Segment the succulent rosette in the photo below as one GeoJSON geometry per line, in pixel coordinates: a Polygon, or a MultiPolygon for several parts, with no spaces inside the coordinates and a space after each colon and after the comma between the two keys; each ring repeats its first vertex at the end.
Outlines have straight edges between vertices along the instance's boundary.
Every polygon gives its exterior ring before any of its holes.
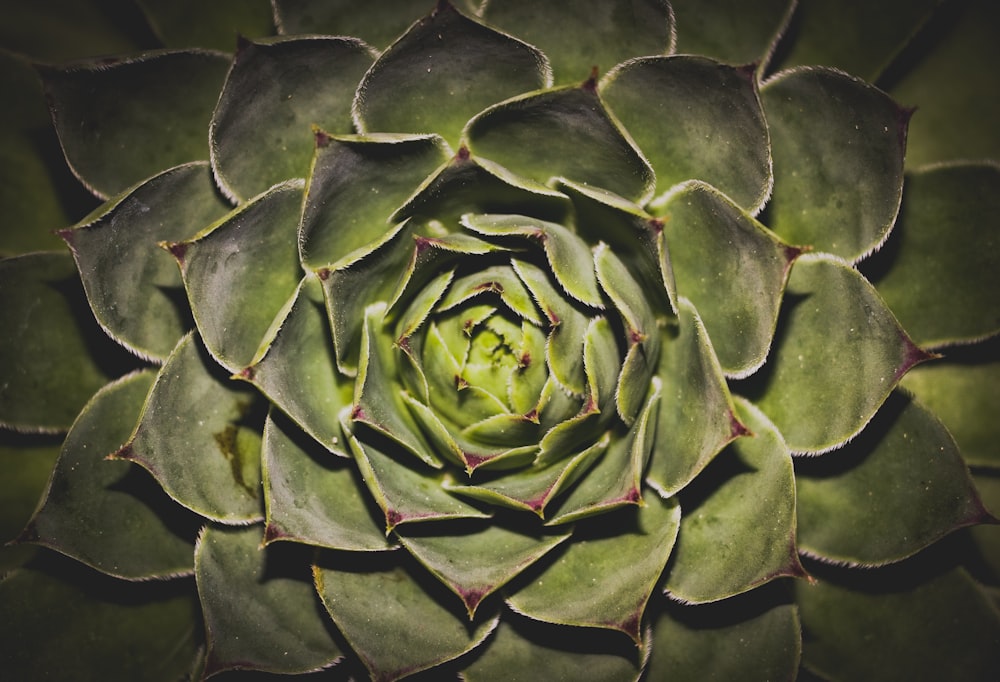
{"type": "MultiPolygon", "coordinates": [[[[922,95],[902,74],[941,11],[924,5],[839,17],[836,3],[546,2],[331,3],[275,0],[270,7],[215,5],[196,28],[167,2],[136,3],[159,48],[56,66],[35,64],[66,164],[101,204],[58,236],[68,249],[34,250],[44,237],[14,237],[1,264],[0,416],[12,472],[53,471],[13,550],[0,591],[6,614],[4,666],[25,677],[60,671],[133,679],[313,673],[323,677],[507,679],[990,679],[1000,674],[996,534],[996,430],[1000,271],[1000,167],[991,160],[914,164],[906,157],[912,110],[862,77],[922,95]],[[239,25],[234,54],[209,49],[201,32],[225,37],[239,25]],[[872,26],[883,43],[852,45],[854,21],[872,26]],[[842,45],[822,38],[828,20],[841,29],[842,45]],[[60,660],[37,660],[44,647],[68,653],[60,660]]],[[[26,59],[3,53],[21,92],[36,88],[26,59]]],[[[916,155],[939,161],[935,138],[917,128],[916,155]]]]}

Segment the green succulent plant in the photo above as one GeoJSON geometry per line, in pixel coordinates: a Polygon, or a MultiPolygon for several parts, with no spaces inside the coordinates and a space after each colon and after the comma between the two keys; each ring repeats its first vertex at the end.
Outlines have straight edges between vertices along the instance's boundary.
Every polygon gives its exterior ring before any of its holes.
{"type": "Polygon", "coordinates": [[[16,95],[6,117],[0,284],[0,381],[5,533],[0,665],[12,678],[161,679],[307,674],[322,678],[511,680],[824,679],[1000,679],[1000,551],[992,511],[1000,508],[1000,164],[995,7],[988,2],[560,1],[176,3],[139,1],[64,5],[55,18],[19,3],[22,34],[1,32],[4,88],[16,95]],[[97,201],[65,186],[66,166],[97,201]],[[43,93],[55,132],[39,133],[43,93]]]}

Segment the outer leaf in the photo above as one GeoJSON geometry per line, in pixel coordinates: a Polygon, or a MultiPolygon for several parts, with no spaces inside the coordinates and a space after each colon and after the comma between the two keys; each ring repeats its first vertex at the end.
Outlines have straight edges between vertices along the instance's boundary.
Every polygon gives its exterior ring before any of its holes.
{"type": "Polygon", "coordinates": [[[354,106],[355,122],[359,132],[437,133],[456,147],[462,127],[473,115],[500,100],[545,86],[549,81],[545,57],[530,45],[488,28],[461,15],[451,3],[443,0],[430,15],[417,22],[382,54],[359,85],[354,106]]]}
{"type": "Polygon", "coordinates": [[[105,456],[120,447],[129,437],[155,376],[151,371],[129,375],[99,391],[84,409],[67,436],[41,506],[20,538],[48,546],[106,573],[120,578],[139,579],[170,577],[192,572],[192,555],[197,526],[192,515],[182,513],[145,474],[129,463],[104,461],[105,456]]]}
{"type": "Polygon", "coordinates": [[[894,562],[914,554],[959,527],[987,521],[989,517],[974,488],[967,469],[950,434],[934,416],[903,393],[893,393],[867,430],[837,453],[815,461],[799,462],[797,473],[800,549],[821,559],[839,563],[876,565],[894,562]]]}
{"type": "Polygon", "coordinates": [[[375,243],[381,241],[392,229],[389,220],[393,213],[435,169],[447,160],[443,141],[435,136],[376,135],[362,136],[332,136],[317,131],[315,156],[309,178],[300,231],[300,245],[303,263],[313,268],[356,260],[375,243]]]}
{"type": "Polygon", "coordinates": [[[262,530],[259,526],[238,529],[209,526],[202,532],[195,555],[195,567],[199,593],[204,611],[208,642],[206,676],[228,669],[244,669],[291,674],[313,671],[330,666],[341,658],[342,654],[331,634],[328,624],[317,608],[315,593],[304,561],[298,564],[300,571],[290,571],[288,558],[305,559],[301,554],[282,557],[282,551],[291,548],[270,546],[261,550],[262,530]]]}
{"type": "Polygon", "coordinates": [[[400,539],[406,549],[462,599],[471,619],[482,600],[497,590],[571,536],[569,532],[545,534],[512,530],[499,525],[477,526],[456,527],[454,533],[446,530],[414,535],[412,531],[404,531],[400,539]]]}
{"type": "MultiPolygon", "coordinates": [[[[804,641],[803,660],[809,668],[837,680],[876,679],[889,681],[923,679],[995,679],[1000,673],[1000,659],[996,655],[1000,642],[1000,618],[980,587],[963,570],[955,569],[931,579],[895,581],[891,573],[886,576],[893,588],[852,589],[832,580],[815,584],[797,583],[796,595],[804,629],[812,635],[804,641]],[[942,613],[960,614],[954,618],[941,618],[942,613]]],[[[875,574],[873,582],[877,585],[879,576],[875,574]]]]}
{"type": "Polygon", "coordinates": [[[261,519],[259,435],[237,424],[247,417],[253,396],[218,375],[217,369],[194,336],[190,334],[183,338],[160,372],[144,406],[141,418],[128,442],[115,457],[136,461],[150,471],[172,498],[200,514],[223,523],[244,523],[261,519]]]}
{"type": "Polygon", "coordinates": [[[903,180],[902,173],[908,113],[876,88],[840,72],[819,68],[784,71],[766,82],[760,92],[770,131],[775,174],[769,224],[781,237],[794,244],[807,245],[855,261],[879,247],[894,222],[899,207],[903,180]]]}
{"type": "Polygon", "coordinates": [[[758,404],[777,425],[793,452],[820,452],[835,448],[858,433],[874,414],[903,374],[912,366],[931,357],[912,343],[868,282],[849,266],[831,256],[806,254],[798,260],[790,277],[775,347],[758,404]],[[834,403],[829,396],[839,396],[834,403]]]}
{"type": "MultiPolygon", "coordinates": [[[[0,490],[0,538],[16,538],[30,520],[45,492],[60,451],[61,437],[40,438],[36,435],[17,434],[6,429],[0,433],[0,466],[5,473],[0,490]]],[[[44,550],[32,545],[9,543],[0,549],[0,574],[6,574],[26,563],[44,550]]]]}
{"type": "Polygon", "coordinates": [[[701,54],[732,64],[740,65],[755,62],[766,62],[774,48],[775,42],[786,26],[791,9],[798,4],[792,0],[756,0],[750,12],[744,0],[671,0],[671,5],[675,14],[678,30],[676,54],[701,54]]]}
{"type": "Polygon", "coordinates": [[[233,212],[193,240],[167,245],[178,261],[198,329],[212,355],[230,371],[236,372],[251,363],[269,329],[295,290],[302,276],[294,236],[299,217],[302,194],[302,181],[290,181],[276,186],[233,212]]]}
{"type": "Polygon", "coordinates": [[[663,500],[652,494],[644,507],[634,507],[604,517],[614,530],[588,537],[581,527],[572,542],[530,582],[508,596],[508,602],[516,611],[535,619],[554,623],[608,628],[623,631],[641,647],[640,623],[644,609],[672,549],[680,518],[680,509],[675,500],[663,500]]]}
{"type": "Polygon", "coordinates": [[[388,541],[375,515],[363,482],[352,464],[333,457],[303,435],[286,419],[272,413],[265,424],[262,456],[267,517],[265,541],[286,540],[343,550],[370,551],[390,549],[395,545],[388,541]]]}
{"type": "Polygon", "coordinates": [[[197,635],[198,604],[190,581],[173,582],[166,585],[145,583],[130,584],[95,574],[80,573],[78,565],[67,565],[68,560],[60,558],[30,569],[25,568],[5,576],[0,585],[0,601],[4,609],[4,618],[0,622],[0,662],[6,675],[15,679],[73,679],[82,676],[96,676],[112,682],[130,682],[137,679],[176,680],[188,673],[198,649],[197,635]]]}
{"type": "Polygon", "coordinates": [[[647,670],[648,680],[676,680],[680,682],[723,681],[737,679],[772,680],[791,680],[797,677],[802,644],[796,607],[789,605],[780,605],[767,609],[754,608],[748,615],[737,610],[735,616],[725,609],[733,603],[725,601],[721,604],[694,608],[668,608],[661,613],[653,626],[652,654],[647,670]]]}
{"type": "Polygon", "coordinates": [[[667,57],[647,57],[629,61],[608,73],[601,83],[601,96],[632,137],[654,169],[660,194],[678,183],[693,179],[701,180],[716,187],[749,212],[756,213],[768,198],[772,184],[770,142],[752,68],[727,66],[702,57],[682,55],[667,57]]]}
{"type": "Polygon", "coordinates": [[[521,622],[506,612],[497,631],[487,644],[485,652],[475,658],[461,674],[464,682],[489,682],[502,679],[512,682],[531,682],[538,679],[555,680],[639,680],[643,661],[636,661],[635,647],[630,651],[614,646],[618,640],[598,630],[560,627],[541,623],[521,622]]]}
{"type": "Polygon", "coordinates": [[[900,222],[893,235],[884,275],[875,274],[874,284],[909,334],[919,344],[931,347],[977,340],[1000,332],[1000,255],[1000,164],[963,164],[930,167],[907,176],[900,222]]]}
{"type": "Polygon", "coordinates": [[[59,232],[72,249],[92,310],[103,328],[114,338],[140,356],[164,360],[190,325],[190,314],[183,302],[182,282],[176,265],[171,256],[155,246],[162,241],[178,241],[186,239],[225,214],[229,208],[218,195],[211,178],[207,162],[194,162],[165,171],[108,202],[73,228],[59,232]]]}
{"type": "Polygon", "coordinates": [[[208,158],[205,133],[225,75],[228,60],[224,54],[198,50],[149,52],[133,58],[111,58],[64,69],[43,69],[42,74],[60,141],[70,166],[83,183],[99,197],[107,198],[164,169],[188,162],[208,158]],[[107,154],[108,149],[129,150],[121,154],[107,154]]]}
{"type": "Polygon", "coordinates": [[[141,39],[133,34],[114,17],[108,16],[106,7],[102,6],[99,0],[50,0],[44,4],[13,3],[5,7],[8,20],[0,28],[0,43],[15,52],[46,61],[61,62],[92,55],[121,53],[141,49],[141,39]]]}
{"type": "Polygon", "coordinates": [[[664,0],[593,0],[539,3],[528,0],[488,0],[484,5],[483,17],[486,21],[539,47],[551,61],[557,84],[578,83],[586,79],[594,68],[607,69],[632,57],[667,53],[672,49],[674,41],[673,15],[669,3],[664,0]]]}
{"type": "Polygon", "coordinates": [[[718,600],[749,590],[780,576],[801,576],[805,574],[796,555],[796,489],[790,454],[774,426],[749,402],[740,399],[737,403],[739,416],[753,432],[755,437],[738,439],[714,461],[712,467],[691,485],[681,493],[685,508],[673,561],[666,584],[667,593],[681,601],[698,603],[718,600]]]}
{"type": "Polygon", "coordinates": [[[546,183],[555,177],[564,177],[576,182],[596,185],[641,204],[650,198],[655,182],[652,167],[623,135],[619,127],[608,115],[596,93],[596,84],[589,81],[581,87],[567,87],[537,92],[510,99],[486,110],[469,121],[464,133],[472,153],[488,158],[515,173],[540,183],[546,183]]]}
{"type": "Polygon", "coordinates": [[[153,30],[165,45],[173,47],[203,47],[231,51],[237,43],[237,36],[256,37],[271,35],[274,30],[271,4],[263,0],[217,0],[207,4],[197,0],[137,0],[153,30]],[[191,21],[196,14],[198,21],[191,21]]]}
{"type": "Polygon", "coordinates": [[[351,133],[350,109],[355,86],[372,62],[370,48],[359,40],[348,38],[311,36],[303,38],[281,38],[256,42],[242,41],[235,57],[213,115],[210,130],[213,168],[225,194],[240,201],[263,192],[273,185],[289,178],[305,178],[315,147],[310,126],[317,126],[332,133],[351,133]]]}
{"type": "Polygon", "coordinates": [[[0,325],[6,332],[0,336],[0,364],[4,369],[4,378],[0,385],[0,425],[21,430],[58,431],[68,429],[76,415],[94,392],[107,382],[117,360],[115,349],[88,315],[76,313],[87,309],[81,286],[68,253],[37,253],[0,261],[0,325]],[[90,350],[95,341],[102,350],[104,362],[90,350]]]}
{"type": "Polygon", "coordinates": [[[455,598],[441,586],[428,585],[429,576],[419,573],[419,567],[382,561],[355,570],[348,561],[332,556],[313,568],[316,588],[333,620],[370,672],[373,682],[389,682],[453,659],[481,644],[498,623],[498,616],[478,617],[470,623],[463,613],[442,606],[455,598]]]}
{"type": "Polygon", "coordinates": [[[731,397],[704,327],[693,305],[685,299],[681,299],[679,320],[666,329],[657,374],[663,383],[663,394],[657,429],[657,436],[646,480],[662,495],[669,496],[686,486],[728,442],[746,433],[745,427],[736,419],[731,397]]]}
{"type": "Polygon", "coordinates": [[[745,376],[755,371],[764,363],[772,341],[783,291],[791,263],[801,252],[786,244],[715,189],[700,182],[690,182],[678,187],[656,210],[663,219],[663,230],[670,248],[672,267],[679,295],[687,297],[697,307],[712,341],[723,370],[731,375],[745,376]]]}

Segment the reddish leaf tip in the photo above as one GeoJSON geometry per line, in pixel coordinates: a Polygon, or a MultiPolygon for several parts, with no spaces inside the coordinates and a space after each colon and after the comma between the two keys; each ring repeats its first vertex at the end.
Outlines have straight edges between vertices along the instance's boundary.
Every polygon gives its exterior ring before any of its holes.
{"type": "Polygon", "coordinates": [[[404,520],[403,514],[393,509],[386,509],[385,513],[386,523],[386,532],[387,536],[391,532],[393,528],[404,520]]]}
{"type": "Polygon", "coordinates": [[[364,410],[360,404],[353,406],[349,417],[351,421],[361,421],[366,419],[366,414],[364,410]]]}
{"type": "Polygon", "coordinates": [[[329,279],[331,272],[329,268],[321,268],[315,272],[321,281],[325,281],[329,279]]]}
{"type": "Polygon", "coordinates": [[[248,366],[242,370],[237,374],[238,378],[248,381],[252,381],[255,376],[255,371],[256,371],[254,366],[248,366]]]}
{"type": "Polygon", "coordinates": [[[597,65],[593,65],[589,77],[581,84],[581,88],[585,91],[596,94],[599,71],[597,65]]]}
{"type": "Polygon", "coordinates": [[[68,246],[72,247],[75,236],[75,230],[72,228],[63,228],[54,231],[54,234],[62,239],[68,246]]]}
{"type": "Polygon", "coordinates": [[[164,242],[160,244],[172,254],[179,264],[183,264],[189,244],[183,242],[164,242]]]}
{"type": "Polygon", "coordinates": [[[731,433],[731,438],[734,439],[745,436],[752,436],[754,435],[750,429],[746,425],[742,423],[734,413],[731,410],[729,414],[731,433]]]}
{"type": "Polygon", "coordinates": [[[463,144],[460,147],[454,158],[456,162],[463,162],[468,161],[471,156],[471,153],[467,146],[463,144]]]}
{"type": "Polygon", "coordinates": [[[648,222],[649,227],[658,235],[663,232],[664,226],[669,217],[662,217],[658,218],[651,218],[648,222]]]}
{"type": "Polygon", "coordinates": [[[135,458],[134,452],[130,444],[126,444],[114,452],[108,455],[103,459],[108,460],[119,460],[136,461],[135,458]]]}
{"type": "Polygon", "coordinates": [[[313,131],[316,149],[320,149],[328,147],[332,139],[330,135],[321,129],[314,126],[313,131]]]}
{"type": "Polygon", "coordinates": [[[459,589],[460,596],[465,604],[470,620],[474,619],[475,612],[478,606],[488,593],[486,590],[474,589],[465,590],[459,589]]]}
{"type": "Polygon", "coordinates": [[[291,538],[292,536],[272,523],[268,522],[265,527],[264,535],[262,545],[266,545],[275,541],[291,538]]]}

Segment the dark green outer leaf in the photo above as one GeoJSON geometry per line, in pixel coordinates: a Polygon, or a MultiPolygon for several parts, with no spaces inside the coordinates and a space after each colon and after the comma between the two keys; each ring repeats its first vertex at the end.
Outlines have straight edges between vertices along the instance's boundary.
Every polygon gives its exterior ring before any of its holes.
{"type": "Polygon", "coordinates": [[[470,118],[492,104],[515,95],[547,86],[550,80],[545,57],[532,46],[488,28],[462,15],[449,2],[443,2],[426,17],[416,23],[381,55],[358,86],[354,109],[355,124],[359,132],[437,133],[457,149],[461,131],[470,118]]]}
{"type": "Polygon", "coordinates": [[[957,528],[989,520],[953,439],[944,427],[932,414],[903,393],[893,393],[865,431],[837,452],[828,454],[818,461],[800,461],[795,475],[798,489],[799,549],[820,559],[845,564],[879,565],[900,560],[926,547],[957,528]]]}
{"type": "Polygon", "coordinates": [[[55,126],[68,162],[83,184],[100,197],[110,197],[166,168],[209,157],[205,133],[224,78],[228,62],[226,55],[214,52],[193,50],[149,52],[137,57],[103,60],[65,69],[45,68],[42,72],[46,94],[50,98],[55,126]]]}
{"type": "Polygon", "coordinates": [[[266,0],[214,0],[208,4],[201,0],[136,0],[148,19],[152,29],[165,45],[172,47],[200,47],[231,51],[235,48],[238,36],[253,38],[271,35],[274,31],[271,3],[266,0]]]}
{"type": "Polygon", "coordinates": [[[540,3],[533,0],[488,0],[484,3],[483,17],[485,21],[540,48],[550,61],[557,85],[580,83],[587,79],[593,69],[606,71],[629,58],[670,53],[675,41],[673,15],[669,3],[664,0],[580,0],[540,3]]]}
{"type": "MultiPolygon", "coordinates": [[[[17,537],[36,511],[48,485],[51,474],[59,455],[61,438],[57,436],[45,438],[40,438],[33,434],[29,436],[0,430],[0,470],[5,472],[0,487],[0,536],[5,543],[17,537]]],[[[0,547],[0,575],[4,575],[25,564],[36,555],[44,551],[31,544],[8,544],[0,547]]]]}
{"type": "Polygon", "coordinates": [[[755,0],[751,6],[744,0],[671,0],[677,23],[677,41],[676,54],[702,54],[731,64],[740,65],[757,62],[766,65],[778,36],[784,31],[792,8],[797,4],[794,0],[755,0]]]}
{"type": "Polygon", "coordinates": [[[135,17],[124,5],[117,8],[123,12],[110,12],[104,0],[48,0],[38,3],[24,3],[17,0],[8,0],[3,3],[4,22],[0,25],[0,44],[13,51],[45,62],[63,62],[89,56],[132,52],[146,47],[144,37],[138,34],[135,17]]]}
{"type": "Polygon", "coordinates": [[[908,334],[920,345],[930,347],[975,341],[1000,333],[1000,240],[1000,163],[936,165],[907,175],[900,218],[887,249],[887,270],[883,276],[876,273],[873,282],[908,334]]]}
{"type": "Polygon", "coordinates": [[[310,36],[303,38],[280,38],[257,42],[241,42],[212,117],[210,135],[213,168],[223,190],[228,196],[241,201],[265,191],[274,184],[292,178],[306,178],[315,147],[313,129],[318,128],[335,135],[352,132],[350,113],[355,87],[373,61],[370,48],[359,40],[349,38],[310,36]]]}
{"type": "Polygon", "coordinates": [[[192,237],[196,232],[224,215],[228,208],[215,189],[207,162],[194,162],[165,171],[108,202],[73,228],[59,231],[73,252],[92,310],[104,329],[114,338],[140,356],[163,361],[190,325],[190,313],[183,304],[182,282],[176,264],[168,253],[156,247],[160,241],[178,241],[192,237]]]}
{"type": "Polygon", "coordinates": [[[114,358],[114,349],[90,316],[72,260],[68,253],[37,253],[0,261],[0,325],[5,331],[0,337],[0,365],[5,375],[0,385],[0,424],[14,429],[36,431],[56,431],[68,429],[76,415],[95,391],[107,382],[112,369],[91,354],[92,343],[96,342],[107,359],[114,358]]]}
{"type": "Polygon", "coordinates": [[[282,551],[298,549],[285,546],[261,548],[262,529],[259,525],[243,528],[222,528],[209,525],[202,532],[195,554],[195,565],[198,589],[204,611],[208,642],[206,675],[232,669],[247,669],[292,674],[307,672],[331,666],[343,656],[319,607],[308,570],[308,554],[301,551],[282,557],[282,551]]]}
{"type": "Polygon", "coordinates": [[[762,85],[760,93],[770,132],[774,165],[774,189],[769,211],[769,226],[788,242],[831,253],[853,262],[878,248],[890,230],[899,209],[903,180],[902,171],[908,113],[881,91],[857,79],[831,69],[803,68],[779,73],[762,85]]]}
{"type": "Polygon", "coordinates": [[[193,517],[181,512],[147,476],[132,463],[104,460],[127,440],[137,420],[155,375],[149,371],[127,376],[99,391],[83,410],[66,438],[42,505],[20,537],[55,549],[110,575],[128,579],[164,578],[191,573],[193,545],[197,527],[193,517]]]}

